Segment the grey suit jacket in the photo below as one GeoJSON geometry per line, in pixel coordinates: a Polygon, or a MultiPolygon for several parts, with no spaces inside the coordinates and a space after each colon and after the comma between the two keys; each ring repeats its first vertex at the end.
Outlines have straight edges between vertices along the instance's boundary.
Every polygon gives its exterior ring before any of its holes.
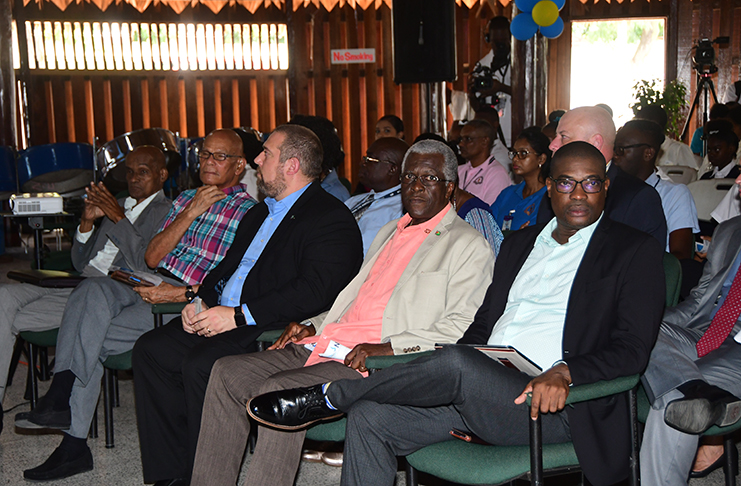
{"type": "Polygon", "coordinates": [[[715,231],[702,276],[697,286],[693,288],[688,298],[675,307],[666,310],[663,318],[663,322],[690,329],[705,331],[711,322],[711,315],[720,297],[723,284],[727,278],[733,263],[741,251],[741,215],[720,224],[715,231]]]}
{"type": "MultiPolygon", "coordinates": [[[[451,209],[417,250],[399,279],[383,313],[382,326],[382,342],[390,342],[395,355],[434,349],[434,343],[455,343],[470,325],[492,279],[495,258],[490,246],[480,233],[463,220],[451,209]]],[[[383,227],[374,239],[359,273],[338,296],[329,312],[311,319],[319,335],[327,324],[339,321],[352,305],[382,250],[395,234],[398,220],[394,220],[383,227]]]]}
{"type": "MultiPolygon", "coordinates": [[[[74,237],[71,255],[73,264],[76,270],[87,276],[100,276],[101,272],[88,264],[110,239],[118,248],[119,252],[113,261],[113,265],[137,271],[152,271],[147,267],[144,257],[149,242],[158,231],[170,210],[172,203],[160,189],[155,197],[144,210],[133,225],[128,219],[124,218],[115,224],[109,219],[104,217],[92,236],[83,244],[74,237]]],[[[118,201],[123,206],[124,198],[118,201]]]]}

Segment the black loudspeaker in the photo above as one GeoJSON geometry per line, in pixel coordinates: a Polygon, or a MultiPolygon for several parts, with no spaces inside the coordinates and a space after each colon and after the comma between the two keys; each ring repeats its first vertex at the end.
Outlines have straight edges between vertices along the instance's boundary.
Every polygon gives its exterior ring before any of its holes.
{"type": "Polygon", "coordinates": [[[427,83],[447,81],[454,81],[457,77],[455,13],[455,0],[393,0],[392,12],[394,69],[394,80],[397,84],[406,83],[427,83]]]}

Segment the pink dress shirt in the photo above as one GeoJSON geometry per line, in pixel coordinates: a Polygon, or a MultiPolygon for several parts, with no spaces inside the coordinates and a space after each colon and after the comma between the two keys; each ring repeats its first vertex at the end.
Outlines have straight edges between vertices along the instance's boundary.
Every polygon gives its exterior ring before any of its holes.
{"type": "Polygon", "coordinates": [[[404,216],[397,222],[397,230],[391,239],[381,250],[357,296],[348,310],[337,323],[331,323],[325,326],[321,335],[308,337],[296,344],[300,345],[317,343],[305,366],[333,360],[318,355],[325,352],[331,340],[352,349],[362,343],[381,343],[383,314],[395,287],[412,258],[426,237],[431,234],[447,212],[453,208],[449,205],[432,218],[421,224],[410,226],[411,218],[408,214],[404,216]]]}
{"type": "Polygon", "coordinates": [[[458,167],[459,187],[463,190],[469,192],[483,201],[488,205],[492,205],[501,191],[512,184],[512,182],[505,168],[491,156],[485,163],[477,167],[473,167],[470,162],[458,167]]]}

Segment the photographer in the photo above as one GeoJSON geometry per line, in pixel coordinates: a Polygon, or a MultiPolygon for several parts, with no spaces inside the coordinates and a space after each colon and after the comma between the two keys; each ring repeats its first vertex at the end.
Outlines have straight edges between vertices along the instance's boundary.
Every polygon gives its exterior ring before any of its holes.
{"type": "Polygon", "coordinates": [[[506,146],[510,146],[511,128],[511,76],[510,61],[511,39],[508,18],[499,16],[491,19],[488,23],[486,33],[484,37],[485,41],[491,48],[488,54],[479,61],[471,75],[468,90],[469,101],[474,110],[478,111],[485,106],[493,107],[498,113],[500,122],[499,134],[506,146]]]}

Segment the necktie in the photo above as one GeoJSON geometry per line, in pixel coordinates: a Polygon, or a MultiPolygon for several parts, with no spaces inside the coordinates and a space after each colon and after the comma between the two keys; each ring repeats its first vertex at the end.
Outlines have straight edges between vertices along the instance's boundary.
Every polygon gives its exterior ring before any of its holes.
{"type": "Polygon", "coordinates": [[[357,222],[374,201],[374,193],[370,193],[367,197],[363,199],[355,206],[351,210],[352,213],[357,222]]]}
{"type": "Polygon", "coordinates": [[[710,325],[696,345],[698,357],[702,357],[714,350],[718,348],[729,335],[738,319],[741,314],[741,267],[735,276],[730,289],[723,303],[715,315],[710,325]]]}

